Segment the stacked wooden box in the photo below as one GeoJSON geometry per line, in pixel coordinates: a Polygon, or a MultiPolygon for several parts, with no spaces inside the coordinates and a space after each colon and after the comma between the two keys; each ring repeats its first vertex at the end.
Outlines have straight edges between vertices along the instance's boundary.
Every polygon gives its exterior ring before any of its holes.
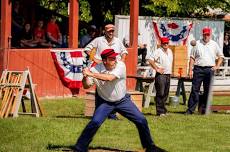
{"type": "Polygon", "coordinates": [[[173,57],[172,74],[174,76],[180,76],[184,77],[187,76],[188,63],[189,59],[188,56],[187,47],[185,46],[170,46],[171,51],[172,49],[173,57]]]}
{"type": "MultiPolygon", "coordinates": [[[[95,91],[88,91],[87,93],[86,91],[85,104],[84,115],[87,116],[93,116],[93,115],[95,108],[95,91]]],[[[143,92],[135,91],[129,91],[131,92],[127,92],[131,95],[131,98],[134,103],[141,112],[142,110],[142,105],[143,97],[144,93],[143,92]]]]}

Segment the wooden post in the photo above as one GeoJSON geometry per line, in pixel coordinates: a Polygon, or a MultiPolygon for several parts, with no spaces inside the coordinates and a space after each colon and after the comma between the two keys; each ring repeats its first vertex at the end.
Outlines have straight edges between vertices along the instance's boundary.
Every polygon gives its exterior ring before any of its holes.
{"type": "Polygon", "coordinates": [[[139,0],[130,0],[130,45],[132,49],[133,47],[135,54],[137,54],[138,40],[138,24],[139,8],[139,0]]]}
{"type": "MultiPolygon", "coordinates": [[[[127,75],[136,75],[137,71],[137,60],[138,52],[137,54],[138,42],[138,25],[139,7],[139,0],[130,0],[130,47],[132,48],[128,48],[128,50],[129,54],[128,54],[126,62],[127,70],[127,75]],[[131,63],[133,64],[128,64],[131,63]]],[[[130,79],[127,79],[127,86],[128,90],[135,90],[135,88],[136,80],[132,79],[128,78],[130,79]]]]}
{"type": "Polygon", "coordinates": [[[79,14],[78,16],[79,12],[79,0],[70,0],[69,11],[70,9],[69,14],[69,48],[78,48],[78,26],[79,14]]]}
{"type": "Polygon", "coordinates": [[[3,70],[7,68],[8,62],[8,57],[7,52],[10,47],[11,33],[11,0],[2,0],[1,3],[1,35],[0,48],[1,46],[0,53],[0,72],[1,74],[3,70]]]}

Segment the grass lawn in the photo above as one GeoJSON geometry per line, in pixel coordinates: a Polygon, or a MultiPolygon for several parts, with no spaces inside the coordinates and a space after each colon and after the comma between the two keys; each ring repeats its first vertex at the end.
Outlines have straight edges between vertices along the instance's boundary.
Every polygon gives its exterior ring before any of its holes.
{"type": "MultiPolygon", "coordinates": [[[[10,118],[4,119],[0,119],[0,152],[41,152],[62,151],[69,148],[75,144],[77,138],[90,119],[83,116],[84,104],[84,99],[70,98],[68,99],[64,99],[42,100],[42,105],[45,111],[45,117],[36,118],[28,116],[20,116],[16,119],[10,118]]],[[[151,132],[155,142],[158,146],[170,152],[230,152],[230,114],[223,112],[213,113],[207,116],[203,116],[196,114],[189,116],[182,115],[186,108],[183,104],[176,107],[167,106],[170,113],[170,115],[166,117],[155,117],[155,105],[151,104],[149,108],[145,108],[143,111],[148,121],[151,132]]],[[[136,128],[132,123],[123,118],[117,121],[107,120],[105,122],[99,130],[90,146],[93,149],[117,149],[121,151],[136,151],[142,148],[141,146],[136,128]]],[[[214,97],[214,104],[230,104],[229,97],[214,97]]],[[[98,152],[103,150],[97,150],[98,152]]]]}

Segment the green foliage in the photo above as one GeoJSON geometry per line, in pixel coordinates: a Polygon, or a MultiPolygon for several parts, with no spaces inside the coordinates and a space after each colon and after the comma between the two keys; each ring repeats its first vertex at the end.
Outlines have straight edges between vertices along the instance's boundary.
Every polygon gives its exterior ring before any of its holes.
{"type": "Polygon", "coordinates": [[[225,12],[229,11],[230,7],[229,0],[225,0],[221,1],[217,0],[173,0],[175,1],[167,0],[150,0],[149,3],[144,6],[146,9],[153,12],[155,16],[171,16],[190,17],[199,17],[207,15],[207,14],[209,11],[209,9],[207,8],[215,9],[219,8],[223,10],[225,12]]]}
{"type": "Polygon", "coordinates": [[[68,0],[61,0],[57,1],[49,0],[40,0],[39,3],[40,1],[40,6],[44,7],[45,8],[53,11],[62,15],[67,16],[68,16],[68,10],[67,12],[68,8],[68,0]]]}
{"type": "Polygon", "coordinates": [[[104,21],[107,22],[111,22],[112,21],[114,16],[112,15],[110,10],[107,11],[107,13],[106,11],[104,15],[105,17],[104,21]]]}
{"type": "MultiPolygon", "coordinates": [[[[63,16],[68,16],[68,0],[61,0],[57,1],[51,0],[39,0],[40,7],[41,6],[45,8],[53,11],[58,14],[65,15],[63,16]]],[[[90,12],[90,6],[87,0],[81,0],[79,1],[80,7],[79,5],[80,12],[80,16],[79,16],[81,21],[83,21],[88,22],[92,20],[92,16],[90,12]]]]}
{"type": "Polygon", "coordinates": [[[80,19],[81,21],[90,22],[92,20],[92,16],[90,12],[90,6],[87,0],[80,0],[79,4],[80,2],[80,19]]]}

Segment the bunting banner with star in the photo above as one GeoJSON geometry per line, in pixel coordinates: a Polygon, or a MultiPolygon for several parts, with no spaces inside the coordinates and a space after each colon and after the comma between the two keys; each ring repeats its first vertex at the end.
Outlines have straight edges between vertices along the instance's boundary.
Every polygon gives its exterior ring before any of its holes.
{"type": "Polygon", "coordinates": [[[186,45],[187,39],[189,35],[191,28],[192,30],[193,24],[192,22],[176,22],[168,20],[164,21],[153,21],[153,26],[156,36],[160,41],[161,37],[168,37],[170,41],[170,45],[186,45]]]}
{"type": "Polygon", "coordinates": [[[63,85],[70,89],[77,89],[82,87],[82,82],[83,76],[82,72],[84,60],[83,54],[81,49],[77,49],[75,50],[51,50],[51,54],[53,59],[58,73],[60,78],[62,81],[63,85]]]}

